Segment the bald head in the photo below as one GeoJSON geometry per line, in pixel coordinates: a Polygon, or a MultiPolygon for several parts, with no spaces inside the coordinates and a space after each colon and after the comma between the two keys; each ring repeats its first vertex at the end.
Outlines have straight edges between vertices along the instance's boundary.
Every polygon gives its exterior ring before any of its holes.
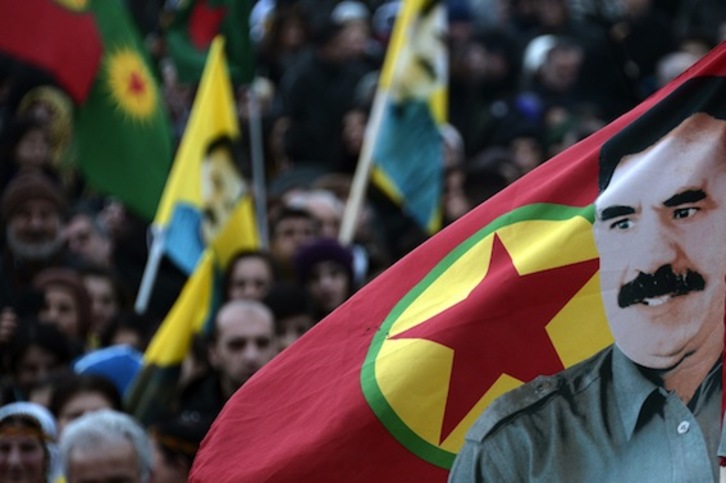
{"type": "Polygon", "coordinates": [[[274,317],[270,309],[260,302],[249,300],[235,300],[224,305],[216,316],[214,340],[210,348],[210,360],[212,364],[218,371],[225,391],[228,397],[240,386],[278,353],[278,345],[275,333],[274,317]]]}

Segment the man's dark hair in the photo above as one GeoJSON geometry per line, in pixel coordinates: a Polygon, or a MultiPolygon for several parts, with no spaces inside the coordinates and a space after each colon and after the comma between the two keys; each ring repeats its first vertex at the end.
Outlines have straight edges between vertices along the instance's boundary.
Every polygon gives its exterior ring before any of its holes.
{"type": "Polygon", "coordinates": [[[270,232],[273,237],[278,226],[282,221],[292,219],[307,219],[314,223],[317,222],[315,218],[308,210],[301,208],[296,208],[286,206],[282,208],[271,217],[270,232]]]}
{"type": "Polygon", "coordinates": [[[692,78],[679,87],[668,96],[640,117],[623,129],[602,145],[600,156],[599,189],[601,193],[608,185],[615,169],[624,156],[641,152],[658,141],[675,128],[691,115],[698,112],[703,112],[716,118],[726,120],[726,77],[709,76],[692,78]]]}
{"type": "Polygon", "coordinates": [[[84,393],[92,392],[102,395],[113,409],[121,410],[122,406],[122,397],[117,388],[111,380],[104,376],[96,374],[70,374],[57,381],[52,390],[49,407],[54,416],[58,418],[61,412],[68,402],[78,395],[84,393]]]}
{"type": "Polygon", "coordinates": [[[224,292],[222,296],[224,301],[228,301],[228,294],[230,287],[232,275],[238,261],[245,259],[251,259],[255,258],[260,260],[267,265],[272,275],[273,281],[280,278],[280,268],[277,262],[267,250],[257,250],[245,249],[235,253],[226,266],[223,276],[223,288],[224,292]]]}

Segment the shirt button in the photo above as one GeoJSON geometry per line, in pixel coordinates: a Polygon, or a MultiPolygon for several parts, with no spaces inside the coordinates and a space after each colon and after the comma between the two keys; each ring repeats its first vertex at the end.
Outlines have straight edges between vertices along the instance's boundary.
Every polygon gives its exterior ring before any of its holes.
{"type": "Polygon", "coordinates": [[[690,423],[687,421],[684,421],[680,422],[677,428],[677,432],[680,434],[684,434],[688,431],[690,427],[690,423]]]}

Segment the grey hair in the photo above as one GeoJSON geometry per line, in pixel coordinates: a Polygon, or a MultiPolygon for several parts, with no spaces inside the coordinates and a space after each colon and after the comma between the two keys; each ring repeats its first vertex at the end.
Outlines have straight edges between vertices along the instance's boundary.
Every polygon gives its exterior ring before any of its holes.
{"type": "Polygon", "coordinates": [[[133,418],[125,413],[108,409],[103,409],[87,413],[69,423],[63,431],[60,440],[60,450],[62,466],[65,474],[69,475],[70,458],[71,452],[77,448],[84,449],[125,440],[131,443],[137,458],[137,468],[141,483],[148,483],[153,466],[151,443],[143,427],[133,418]]]}
{"type": "Polygon", "coordinates": [[[314,189],[293,194],[286,203],[291,207],[311,211],[308,207],[311,202],[313,203],[318,202],[326,204],[342,217],[345,209],[345,203],[336,195],[332,191],[325,189],[314,189]]]}

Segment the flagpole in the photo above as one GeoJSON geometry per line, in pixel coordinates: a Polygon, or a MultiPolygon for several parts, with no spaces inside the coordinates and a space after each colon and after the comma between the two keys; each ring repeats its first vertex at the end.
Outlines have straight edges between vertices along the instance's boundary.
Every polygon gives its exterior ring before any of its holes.
{"type": "Polygon", "coordinates": [[[339,240],[341,244],[346,245],[352,243],[356,224],[365,198],[373,163],[372,151],[382,123],[384,110],[388,94],[382,89],[378,88],[374,99],[370,117],[366,127],[366,131],[348,199],[346,203],[339,234],[339,240]]]}
{"type": "Polygon", "coordinates": [[[166,229],[160,229],[152,228],[152,236],[153,240],[148,254],[147,261],[139,288],[135,305],[135,312],[141,316],[146,312],[163,254],[166,236],[166,229]]]}
{"type": "Polygon", "coordinates": [[[250,144],[252,163],[252,169],[253,191],[255,206],[256,219],[258,230],[258,234],[261,248],[266,250],[269,246],[268,237],[267,204],[266,182],[264,160],[264,153],[262,147],[262,138],[261,119],[259,105],[256,92],[253,86],[254,81],[250,85],[248,91],[249,126],[250,144]]]}

